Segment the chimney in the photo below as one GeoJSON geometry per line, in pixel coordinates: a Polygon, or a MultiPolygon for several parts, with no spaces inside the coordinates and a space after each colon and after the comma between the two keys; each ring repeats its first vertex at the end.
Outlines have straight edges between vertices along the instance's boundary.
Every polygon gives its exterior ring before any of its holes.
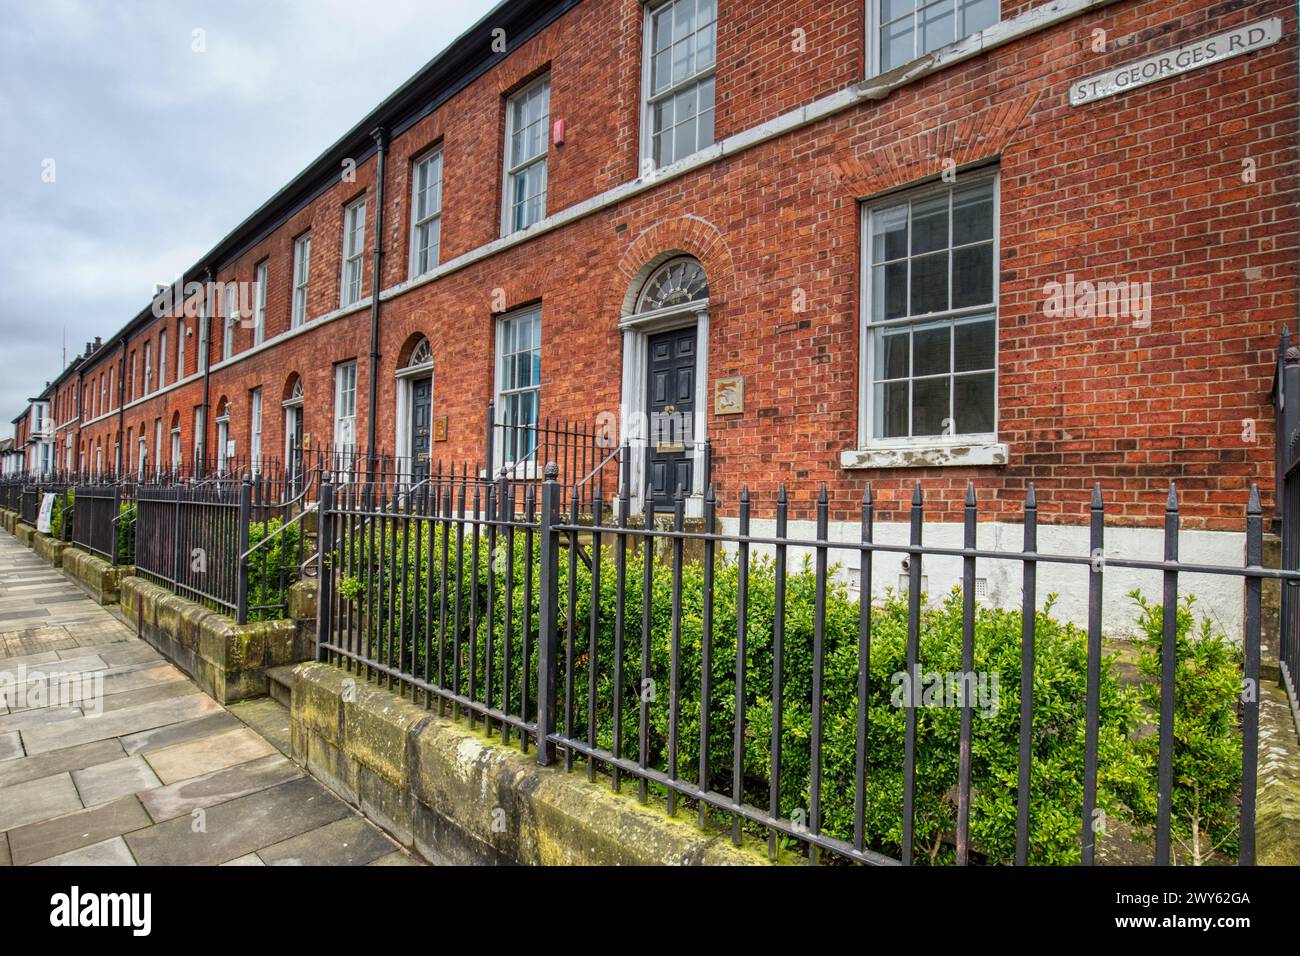
{"type": "Polygon", "coordinates": [[[89,357],[92,351],[92,343],[88,341],[85,343],[85,347],[84,356],[89,357]]]}
{"type": "Polygon", "coordinates": [[[93,343],[95,351],[98,351],[102,346],[102,339],[100,336],[96,336],[93,343]]]}

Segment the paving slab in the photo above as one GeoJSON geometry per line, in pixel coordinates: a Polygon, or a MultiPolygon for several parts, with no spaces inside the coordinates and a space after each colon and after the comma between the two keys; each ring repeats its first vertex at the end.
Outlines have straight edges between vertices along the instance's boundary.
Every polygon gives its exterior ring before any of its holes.
{"type": "Polygon", "coordinates": [[[291,751],[291,721],[288,709],[278,702],[268,697],[241,702],[227,706],[229,711],[270,742],[282,753],[289,755],[291,751]]]}
{"type": "Polygon", "coordinates": [[[202,690],[187,679],[181,679],[157,684],[107,696],[103,699],[102,712],[106,714],[152,702],[180,698],[195,694],[202,694],[202,690]]]}
{"type": "Polygon", "coordinates": [[[88,768],[120,758],[125,755],[121,745],[115,738],[80,745],[35,756],[30,756],[0,764],[0,790],[27,781],[82,768],[88,768]]]}
{"type": "Polygon", "coordinates": [[[149,752],[145,756],[154,771],[166,785],[276,753],[275,748],[247,727],[244,727],[149,752]]]}
{"type": "Polygon", "coordinates": [[[136,862],[122,837],[116,836],[92,845],[57,855],[31,864],[38,866],[137,866],[136,862]]]}
{"type": "Polygon", "coordinates": [[[84,847],[149,826],[151,821],[135,796],[127,796],[115,801],[9,831],[10,847],[15,865],[26,865],[84,847]]]}
{"type": "Polygon", "coordinates": [[[91,768],[71,771],[71,775],[84,805],[88,807],[108,802],[130,794],[134,794],[160,787],[161,783],[142,756],[137,755],[102,764],[91,768]]]}
{"type": "Polygon", "coordinates": [[[362,866],[394,851],[397,846],[361,817],[354,814],[258,851],[258,856],[269,866],[297,865],[302,866],[362,866]]]}
{"type": "Polygon", "coordinates": [[[35,727],[23,732],[24,744],[29,755],[101,739],[120,736],[222,711],[221,707],[205,695],[190,695],[183,697],[123,709],[95,717],[43,727],[35,727]]]}
{"type": "Polygon", "coordinates": [[[275,754],[158,788],[139,795],[142,804],[156,822],[161,822],[191,813],[194,809],[205,808],[269,788],[303,776],[301,769],[282,755],[275,754]]]}
{"type": "Polygon", "coordinates": [[[125,643],[103,645],[97,649],[97,653],[109,666],[117,666],[148,661],[164,661],[162,655],[151,646],[141,641],[137,640],[125,643]]]}
{"type": "Polygon", "coordinates": [[[8,841],[8,837],[6,833],[0,833],[0,866],[12,866],[12,861],[9,850],[8,841]]]}
{"type": "Polygon", "coordinates": [[[266,865],[256,853],[250,853],[236,859],[219,865],[224,866],[264,866],[266,865]]]}
{"type": "Polygon", "coordinates": [[[20,736],[17,731],[0,732],[0,762],[6,761],[23,757],[24,753],[20,736]]]}
{"type": "Polygon", "coordinates": [[[84,714],[79,706],[35,709],[31,710],[25,709],[12,711],[0,719],[0,732],[20,731],[25,727],[43,726],[80,717],[84,714]]]}
{"type": "Polygon", "coordinates": [[[0,801],[0,831],[6,831],[81,809],[82,804],[69,773],[60,773],[6,788],[0,801]]]}
{"type": "Polygon", "coordinates": [[[381,857],[365,865],[370,866],[421,866],[422,864],[418,862],[405,852],[397,851],[381,857]]]}
{"type": "Polygon", "coordinates": [[[127,835],[127,843],[138,862],[145,865],[212,865],[224,863],[349,815],[351,809],[312,778],[302,778],[270,789],[215,806],[205,811],[203,832],[195,832],[191,816],[180,817],[127,835]]]}
{"type": "Polygon", "coordinates": [[[204,737],[223,731],[236,729],[242,726],[241,722],[225,710],[203,717],[122,736],[121,744],[126,753],[131,754],[156,750],[175,744],[204,737]]]}

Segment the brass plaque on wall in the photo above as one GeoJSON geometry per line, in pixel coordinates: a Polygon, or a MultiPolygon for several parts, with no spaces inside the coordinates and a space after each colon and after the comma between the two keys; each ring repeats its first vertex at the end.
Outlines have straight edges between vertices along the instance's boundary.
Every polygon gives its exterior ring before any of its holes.
{"type": "Polygon", "coordinates": [[[447,441],[448,429],[448,416],[442,416],[433,419],[432,440],[435,442],[443,442],[447,441]]]}

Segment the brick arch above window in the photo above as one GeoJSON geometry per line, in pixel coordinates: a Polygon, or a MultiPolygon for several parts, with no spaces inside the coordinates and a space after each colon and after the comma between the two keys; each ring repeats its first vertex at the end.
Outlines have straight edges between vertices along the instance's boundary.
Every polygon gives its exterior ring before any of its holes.
{"type": "Polygon", "coordinates": [[[941,174],[948,168],[960,168],[1000,157],[1025,122],[1041,94],[1037,91],[1025,96],[1008,100],[958,119],[892,142],[859,157],[833,163],[832,171],[844,189],[859,198],[869,197],[941,174]]]}
{"type": "Polygon", "coordinates": [[[682,256],[692,256],[702,264],[709,281],[710,302],[715,307],[725,301],[727,293],[735,286],[735,268],[732,254],[720,230],[707,220],[692,215],[655,223],[637,236],[622,255],[612,277],[607,296],[609,302],[619,304],[619,315],[628,314],[635,309],[637,298],[650,275],[668,260],[682,256]]]}

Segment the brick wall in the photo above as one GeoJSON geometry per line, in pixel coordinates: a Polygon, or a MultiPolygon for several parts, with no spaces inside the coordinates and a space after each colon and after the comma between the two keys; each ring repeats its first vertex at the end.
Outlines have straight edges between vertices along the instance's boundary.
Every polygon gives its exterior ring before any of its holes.
{"type": "MultiPolygon", "coordinates": [[[[1187,527],[1237,529],[1251,481],[1270,493],[1272,466],[1270,389],[1277,334],[1297,306],[1297,29],[1295,5],[1276,0],[1218,4],[1150,0],[1111,4],[920,79],[889,94],[690,173],[384,301],[376,407],[379,446],[395,447],[396,369],[415,335],[428,336],[434,353],[434,414],[448,417],[448,442],[433,446],[435,459],[481,460],[485,407],[492,395],[495,305],[543,304],[542,414],[585,418],[620,407],[621,347],[618,318],[629,289],[648,261],[669,251],[701,259],[710,280],[709,376],[744,375],[746,413],[709,420],[718,490],[731,503],[743,482],[764,500],[784,481],[801,507],[827,482],[839,517],[850,518],[868,479],[885,518],[901,516],[919,478],[934,516],[956,520],[967,481],[974,480],[989,515],[1015,516],[1029,482],[1036,483],[1043,521],[1083,521],[1092,482],[1102,482],[1113,520],[1152,525],[1162,517],[1166,483],[1179,481],[1187,527]],[[839,454],[858,444],[860,201],[937,176],[947,158],[963,169],[994,163],[1000,173],[999,439],[1010,447],[1006,466],[848,471],[839,454]],[[1269,15],[1284,20],[1283,43],[1080,108],[1067,105],[1069,81],[1269,15]],[[1043,286],[1071,274],[1151,281],[1155,305],[1149,329],[1110,319],[1052,319],[1043,312],[1043,286]],[[1107,34],[1106,52],[1091,48],[1098,28],[1107,34]],[[808,307],[795,313],[796,289],[808,307]]],[[[407,279],[412,159],[438,143],[444,147],[443,262],[499,237],[504,97],[549,68],[552,118],[566,120],[566,142],[549,150],[548,212],[554,213],[635,178],[638,156],[642,12],[636,0],[586,0],[391,143],[385,186],[384,287],[407,279]]],[[[862,2],[746,3],[720,0],[717,135],[736,134],[858,81],[863,71],[862,2]]],[[[362,307],[221,367],[221,321],[212,324],[209,436],[219,399],[231,401],[231,436],[247,451],[250,388],[264,389],[264,453],[283,454],[283,398],[295,374],[304,380],[306,429],[316,447],[331,441],[334,363],[357,359],[358,443],[365,443],[370,309],[362,307]]],[[[338,310],[343,207],[364,192],[368,203],[363,295],[370,295],[376,163],[372,157],[231,262],[217,264],[216,279],[252,282],[258,262],[268,261],[267,340],[289,329],[293,239],[311,229],[310,317],[338,310]]],[[[130,406],[121,427],[138,431],[178,415],[187,458],[203,384],[196,380],[130,406]]],[[[98,443],[108,464],[118,420],[102,412],[79,433],[91,463],[98,443]]],[[[82,374],[92,388],[119,354],[117,343],[88,360],[82,374]]],[[[150,338],[157,370],[159,322],[131,334],[126,360],[150,338]]],[[[175,380],[175,319],[169,319],[168,379],[175,380]]],[[[197,371],[197,334],[186,341],[187,375],[197,371]]],[[[252,347],[251,327],[235,330],[236,355],[252,347]]],[[[1004,19],[1034,5],[1003,3],[1004,19]]]]}

